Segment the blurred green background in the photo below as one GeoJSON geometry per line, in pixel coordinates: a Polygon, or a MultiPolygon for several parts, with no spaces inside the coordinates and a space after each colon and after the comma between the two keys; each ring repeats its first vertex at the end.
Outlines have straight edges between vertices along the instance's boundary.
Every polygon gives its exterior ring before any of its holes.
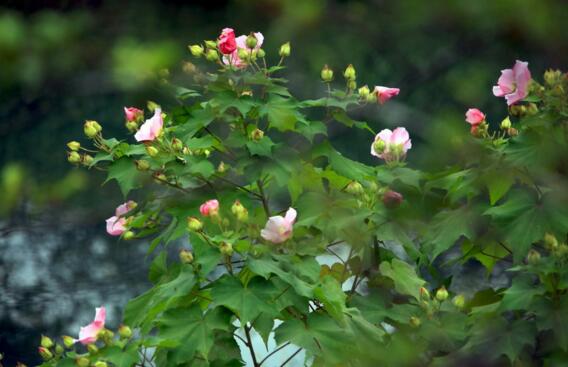
{"type": "MultiPolygon", "coordinates": [[[[462,117],[468,107],[482,108],[494,124],[506,116],[505,103],[490,93],[501,69],[510,67],[516,58],[528,62],[534,78],[539,79],[546,68],[564,68],[568,62],[568,2],[561,0],[494,0],[464,1],[384,0],[365,1],[347,0],[122,1],[4,0],[0,5],[0,238],[0,352],[8,354],[8,365],[17,359],[32,365],[40,333],[72,333],[75,327],[88,320],[97,301],[112,302],[111,322],[120,322],[120,309],[126,299],[145,287],[144,245],[117,243],[104,237],[104,220],[122,198],[114,185],[102,187],[103,173],[76,169],[66,163],[65,142],[82,139],[82,125],[85,119],[95,119],[103,125],[105,136],[127,137],[123,122],[122,106],[144,106],[147,100],[159,101],[167,107],[167,96],[158,84],[157,70],[168,69],[174,80],[181,76],[183,61],[192,61],[186,45],[217,37],[222,27],[231,26],[238,35],[260,30],[265,36],[265,51],[275,60],[279,45],[290,40],[293,49],[285,73],[298,98],[317,98],[325,92],[318,75],[323,64],[328,64],[339,74],[350,62],[356,67],[360,84],[400,87],[401,95],[384,106],[358,110],[353,117],[369,122],[374,129],[406,125],[414,144],[409,163],[430,170],[459,161],[461,142],[469,130],[462,117]],[[141,251],[139,263],[130,259],[135,251],[141,251]],[[109,301],[108,293],[126,295],[109,301]],[[85,257],[92,261],[91,269],[82,261],[85,257]]],[[[363,133],[335,130],[333,143],[349,157],[372,163],[368,150],[371,138],[363,133]]]]}

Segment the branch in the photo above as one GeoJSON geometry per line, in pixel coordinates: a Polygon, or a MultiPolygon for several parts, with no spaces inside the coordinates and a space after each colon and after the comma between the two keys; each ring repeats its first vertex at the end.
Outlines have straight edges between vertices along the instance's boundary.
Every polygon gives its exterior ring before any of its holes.
{"type": "Polygon", "coordinates": [[[280,367],[282,367],[284,366],[294,358],[302,349],[303,348],[299,348],[299,349],[295,351],[292,355],[281,364],[280,367]]]}
{"type": "Polygon", "coordinates": [[[252,342],[250,334],[250,328],[245,323],[244,327],[245,333],[247,340],[247,345],[250,351],[254,367],[259,367],[260,365],[257,361],[256,356],[252,342]]]}
{"type": "Polygon", "coordinates": [[[270,357],[287,346],[290,345],[290,342],[287,342],[285,343],[276,349],[271,352],[260,361],[259,365],[261,365],[270,357]]]}
{"type": "Polygon", "coordinates": [[[268,203],[268,199],[265,194],[264,191],[263,187],[263,183],[261,180],[257,180],[257,183],[261,198],[264,210],[267,216],[267,217],[271,217],[271,215],[268,203]]]}

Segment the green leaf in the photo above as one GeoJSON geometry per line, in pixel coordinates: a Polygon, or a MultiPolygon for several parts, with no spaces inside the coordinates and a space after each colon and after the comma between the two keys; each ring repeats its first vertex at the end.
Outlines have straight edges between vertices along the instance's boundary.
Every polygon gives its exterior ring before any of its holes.
{"type": "Polygon", "coordinates": [[[535,285],[530,277],[519,276],[513,279],[511,287],[506,289],[499,308],[501,311],[516,310],[528,310],[535,296],[544,294],[546,289],[541,285],[535,285]]]}
{"type": "Polygon", "coordinates": [[[152,283],[157,283],[163,275],[167,274],[167,252],[163,251],[157,256],[153,260],[150,266],[149,274],[149,278],[152,283]]]}
{"type": "Polygon", "coordinates": [[[303,136],[311,142],[309,143],[313,143],[314,137],[319,134],[327,136],[327,126],[323,122],[319,121],[306,121],[306,123],[302,123],[298,124],[296,128],[297,132],[303,136]]]}
{"type": "Polygon", "coordinates": [[[554,340],[562,350],[568,352],[568,313],[565,311],[568,310],[568,299],[565,295],[560,297],[558,302],[554,302],[548,299],[540,297],[536,299],[533,305],[533,308],[537,317],[536,324],[539,331],[548,330],[552,330],[555,338],[554,340]]]}
{"type": "Polygon", "coordinates": [[[329,142],[325,142],[314,148],[312,155],[315,158],[322,156],[324,156],[328,158],[330,166],[341,175],[351,179],[361,181],[366,178],[374,177],[374,168],[345,157],[335,149],[333,147],[329,142]]]}
{"type": "Polygon", "coordinates": [[[448,210],[440,212],[432,218],[432,222],[428,227],[428,231],[425,235],[425,250],[432,260],[440,254],[450,248],[462,235],[472,240],[474,233],[472,226],[476,219],[475,213],[469,208],[464,206],[460,208],[452,210],[448,210]]]}
{"type": "Polygon", "coordinates": [[[324,309],[334,318],[339,321],[344,321],[345,303],[347,296],[343,291],[340,283],[331,275],[326,275],[321,280],[319,285],[314,290],[314,296],[324,305],[324,309]]]}
{"type": "Polygon", "coordinates": [[[235,313],[239,318],[242,324],[252,321],[259,315],[263,313],[274,317],[278,315],[280,310],[271,301],[277,294],[276,290],[269,281],[259,277],[253,278],[246,287],[234,277],[226,275],[215,282],[212,287],[212,295],[215,305],[221,305],[226,307],[235,313]]]}
{"type": "Polygon", "coordinates": [[[400,293],[406,295],[410,295],[417,299],[420,299],[420,289],[426,282],[418,277],[413,267],[405,262],[394,258],[391,263],[385,261],[380,264],[379,269],[382,275],[393,280],[395,286],[395,290],[400,293]]]}
{"type": "Polygon", "coordinates": [[[336,110],[332,112],[332,114],[333,118],[337,121],[341,123],[350,128],[354,126],[357,128],[361,129],[366,130],[372,134],[373,135],[375,135],[375,132],[370,128],[366,122],[363,122],[354,120],[347,115],[346,111],[342,110],[336,110]]]}
{"type": "Polygon", "coordinates": [[[215,269],[222,259],[222,255],[219,250],[215,248],[205,241],[202,237],[197,234],[192,232],[190,235],[190,243],[192,247],[194,254],[195,262],[199,265],[199,269],[202,274],[206,276],[215,269]]]}
{"type": "Polygon", "coordinates": [[[247,141],[246,145],[251,155],[254,155],[270,157],[272,156],[272,148],[275,144],[268,136],[264,136],[263,138],[258,141],[247,141]]]}
{"type": "Polygon", "coordinates": [[[515,181],[514,176],[506,172],[502,172],[499,174],[491,174],[486,177],[486,182],[489,192],[490,200],[490,204],[493,205],[508,192],[511,187],[515,181]]]}
{"type": "Polygon", "coordinates": [[[137,348],[133,347],[130,347],[124,350],[117,346],[111,346],[101,351],[100,356],[105,357],[108,361],[113,363],[117,367],[131,367],[139,362],[139,357],[137,348]]]}
{"type": "Polygon", "coordinates": [[[267,116],[269,124],[269,126],[277,129],[283,131],[293,130],[298,120],[302,120],[303,118],[296,110],[293,102],[289,99],[273,95],[266,104],[261,107],[259,111],[261,116],[267,116]]]}
{"type": "Polygon", "coordinates": [[[139,175],[139,171],[137,170],[136,166],[132,160],[128,158],[123,157],[109,165],[107,178],[105,181],[105,183],[113,179],[116,180],[125,198],[131,190],[137,187],[137,183],[139,175]]]}
{"type": "Polygon", "coordinates": [[[384,184],[391,185],[397,181],[410,186],[420,189],[420,182],[422,178],[422,172],[405,167],[389,167],[384,165],[377,168],[377,179],[384,184]]]}

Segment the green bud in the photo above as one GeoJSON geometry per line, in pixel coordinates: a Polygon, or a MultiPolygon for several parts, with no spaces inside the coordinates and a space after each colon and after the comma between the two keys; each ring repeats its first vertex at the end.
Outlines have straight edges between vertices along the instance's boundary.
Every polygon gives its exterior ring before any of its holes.
{"type": "Polygon", "coordinates": [[[158,155],[159,152],[157,148],[153,146],[146,146],[146,152],[150,157],[154,157],[158,155]]]}
{"type": "Polygon", "coordinates": [[[250,33],[247,37],[245,42],[247,47],[250,49],[254,49],[256,46],[258,42],[256,36],[253,34],[255,33],[250,33]]]}
{"type": "Polygon", "coordinates": [[[156,172],[153,176],[157,183],[162,184],[163,184],[166,182],[168,182],[167,176],[165,174],[156,172]]]}
{"type": "Polygon", "coordinates": [[[59,355],[63,354],[65,350],[64,349],[62,345],[58,344],[56,344],[55,348],[55,352],[58,356],[59,355]]]}
{"type": "Polygon", "coordinates": [[[438,289],[435,296],[438,301],[442,302],[446,300],[448,298],[449,294],[445,287],[443,285],[442,287],[438,289]]]}
{"type": "Polygon", "coordinates": [[[72,151],[78,151],[81,147],[80,143],[76,141],[72,141],[67,143],[67,147],[72,151]]]}
{"type": "Polygon", "coordinates": [[[465,296],[460,294],[460,295],[455,296],[452,301],[453,305],[457,308],[459,309],[463,309],[465,305],[465,296]]]}
{"type": "Polygon", "coordinates": [[[208,149],[205,149],[204,148],[203,153],[207,159],[210,155],[211,153],[212,152],[208,149]]]}
{"type": "Polygon", "coordinates": [[[160,105],[153,101],[148,101],[147,104],[147,108],[150,112],[154,112],[157,108],[160,108],[160,105]]]}
{"type": "Polygon", "coordinates": [[[91,354],[95,354],[99,352],[98,347],[93,343],[89,343],[91,344],[87,344],[87,349],[90,355],[91,354]]]}
{"type": "Polygon", "coordinates": [[[530,103],[528,104],[527,113],[529,115],[534,115],[538,113],[540,111],[535,103],[530,103]]]}
{"type": "Polygon", "coordinates": [[[180,152],[181,152],[183,148],[183,144],[181,140],[177,138],[173,138],[171,142],[172,147],[175,151],[180,152]]]}
{"type": "Polygon", "coordinates": [[[72,152],[68,152],[67,158],[68,162],[75,164],[77,164],[81,162],[81,157],[79,153],[75,151],[70,151],[72,152]]]}
{"type": "Polygon", "coordinates": [[[207,48],[212,49],[216,49],[217,47],[217,42],[215,41],[208,40],[204,41],[204,42],[207,48]]]}
{"type": "Polygon", "coordinates": [[[94,138],[101,130],[102,132],[102,128],[96,121],[90,120],[89,120],[85,122],[84,127],[84,131],[85,135],[89,138],[94,138]]]}
{"type": "Polygon", "coordinates": [[[423,300],[430,300],[430,294],[428,290],[424,287],[421,287],[419,290],[420,298],[423,300]]]}
{"type": "Polygon", "coordinates": [[[239,48],[237,52],[238,56],[241,60],[248,61],[250,57],[250,53],[245,49],[243,48],[239,48]]]}
{"type": "Polygon", "coordinates": [[[136,160],[135,162],[137,169],[141,171],[145,171],[149,169],[150,168],[150,164],[148,161],[144,160],[136,160]]]}
{"type": "Polygon", "coordinates": [[[89,166],[94,162],[94,158],[90,155],[88,154],[84,154],[82,157],[82,164],[85,166],[89,166]]]}
{"type": "Polygon", "coordinates": [[[527,257],[527,263],[531,265],[536,265],[540,262],[541,256],[539,252],[533,249],[532,249],[528,252],[527,257]]]}
{"type": "Polygon", "coordinates": [[[208,49],[206,54],[206,58],[208,61],[215,62],[219,60],[219,56],[218,52],[214,49],[208,49]]]}
{"type": "Polygon", "coordinates": [[[508,115],[501,123],[500,126],[501,129],[506,130],[510,128],[511,128],[512,125],[510,119],[508,115]]]}
{"type": "Polygon", "coordinates": [[[354,81],[356,78],[356,73],[355,69],[352,64],[348,64],[350,65],[345,69],[344,74],[345,79],[349,81],[354,81]]]}
{"type": "Polygon", "coordinates": [[[420,327],[421,323],[421,319],[415,316],[411,316],[409,322],[412,327],[416,328],[420,327]]]}
{"type": "Polygon", "coordinates": [[[74,346],[75,342],[74,338],[73,338],[70,336],[62,336],[63,343],[66,348],[71,348],[74,346]]]}
{"type": "Polygon", "coordinates": [[[362,99],[366,99],[369,95],[370,94],[370,90],[368,86],[366,85],[358,89],[358,93],[359,95],[362,99]]]}
{"type": "Polygon", "coordinates": [[[324,66],[320,74],[322,80],[327,83],[331,82],[333,79],[333,71],[327,66],[329,65],[324,65],[324,66]]]}
{"type": "Polygon", "coordinates": [[[191,54],[195,57],[199,57],[203,56],[204,52],[204,50],[203,46],[199,45],[195,44],[197,45],[189,45],[188,47],[191,54]]]}
{"type": "Polygon", "coordinates": [[[261,130],[257,128],[252,131],[251,132],[249,136],[250,136],[251,140],[257,141],[261,140],[264,136],[264,132],[261,130]]]}
{"type": "Polygon", "coordinates": [[[131,328],[125,325],[120,325],[118,329],[118,332],[121,338],[126,339],[127,339],[131,338],[132,334],[132,332],[131,328]]]}
{"type": "Polygon", "coordinates": [[[94,365],[94,367],[108,367],[108,364],[106,362],[102,361],[97,361],[94,365]]]}
{"type": "Polygon", "coordinates": [[[245,222],[248,221],[248,210],[241,204],[239,200],[236,200],[232,206],[231,208],[231,212],[236,216],[237,220],[241,222],[245,222]]]}
{"type": "Polygon", "coordinates": [[[282,57],[286,57],[290,56],[291,52],[291,47],[290,42],[287,42],[280,46],[279,55],[282,57]]]}
{"type": "Polygon", "coordinates": [[[50,350],[45,347],[42,346],[38,348],[38,351],[42,359],[46,360],[46,361],[51,359],[53,358],[53,354],[50,351],[50,350]]]}
{"type": "Polygon", "coordinates": [[[221,161],[218,166],[217,168],[217,172],[219,173],[223,173],[225,172],[227,168],[226,164],[222,161],[221,161]]]}
{"type": "Polygon", "coordinates": [[[44,335],[42,335],[41,338],[40,345],[45,348],[49,348],[53,347],[54,343],[53,343],[52,339],[44,335]]]}
{"type": "Polygon", "coordinates": [[[373,144],[373,147],[376,153],[380,154],[383,153],[386,147],[386,143],[381,139],[377,139],[373,144]]]}
{"type": "Polygon", "coordinates": [[[137,131],[138,129],[138,123],[134,121],[127,121],[125,125],[128,131],[132,133],[137,131]]]}
{"type": "Polygon", "coordinates": [[[544,242],[546,247],[550,250],[550,249],[554,249],[558,247],[558,242],[556,238],[553,234],[547,233],[546,233],[544,237],[544,242]]]}
{"type": "Polygon", "coordinates": [[[358,182],[356,181],[352,181],[346,186],[345,191],[350,194],[357,195],[364,193],[364,189],[362,185],[358,182]]]}
{"type": "Polygon", "coordinates": [[[182,263],[187,264],[191,264],[194,260],[194,258],[192,252],[188,250],[184,249],[182,249],[179,253],[179,258],[182,263]]]}
{"type": "Polygon", "coordinates": [[[78,367],[89,367],[90,363],[89,359],[85,357],[80,357],[76,359],[75,362],[78,367]]]}
{"type": "Polygon", "coordinates": [[[126,240],[131,240],[135,238],[135,233],[132,231],[129,230],[125,232],[124,233],[122,236],[123,239],[126,240]]]}
{"type": "Polygon", "coordinates": [[[261,48],[262,49],[258,49],[257,52],[257,57],[260,58],[264,58],[265,56],[265,51],[261,48]]]}
{"type": "Polygon", "coordinates": [[[544,79],[545,83],[549,86],[553,86],[560,82],[561,82],[562,77],[562,73],[560,70],[556,70],[548,69],[544,74],[544,79]]]}
{"type": "Polygon", "coordinates": [[[366,97],[365,99],[367,103],[376,103],[377,101],[377,99],[376,94],[372,93],[369,93],[366,97]]]}
{"type": "Polygon", "coordinates": [[[187,220],[187,227],[189,231],[199,231],[203,228],[203,224],[198,218],[194,217],[188,217],[187,220]]]}
{"type": "Polygon", "coordinates": [[[227,256],[231,256],[233,253],[233,251],[232,244],[227,242],[222,242],[219,247],[221,253],[227,256]]]}

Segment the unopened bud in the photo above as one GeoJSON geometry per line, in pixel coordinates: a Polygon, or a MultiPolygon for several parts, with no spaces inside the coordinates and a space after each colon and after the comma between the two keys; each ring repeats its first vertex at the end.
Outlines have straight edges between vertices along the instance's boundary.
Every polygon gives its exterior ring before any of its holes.
{"type": "Polygon", "coordinates": [[[217,168],[217,172],[219,173],[223,173],[226,172],[227,168],[227,165],[222,161],[221,161],[218,166],[217,168]]]}
{"type": "Polygon", "coordinates": [[[38,349],[38,351],[41,357],[45,360],[50,360],[52,357],[53,359],[53,355],[50,351],[50,350],[45,347],[41,346],[38,349]]]}
{"type": "Polygon", "coordinates": [[[438,289],[435,296],[438,301],[442,302],[446,300],[448,298],[449,294],[445,287],[443,285],[442,287],[438,289]]]}
{"type": "Polygon", "coordinates": [[[540,111],[535,103],[530,103],[528,104],[527,113],[529,115],[534,115],[538,113],[540,111]]]}
{"type": "Polygon", "coordinates": [[[355,80],[349,80],[347,84],[348,89],[351,90],[355,90],[355,89],[357,86],[357,84],[355,80]]]}
{"type": "Polygon", "coordinates": [[[386,147],[386,143],[382,139],[378,139],[373,143],[373,147],[376,153],[379,154],[383,153],[386,147]]]}
{"type": "Polygon", "coordinates": [[[333,79],[333,71],[327,66],[329,65],[324,65],[324,66],[320,74],[322,80],[327,83],[331,82],[333,79]]]}
{"type": "Polygon", "coordinates": [[[102,132],[102,128],[96,121],[90,120],[89,120],[85,122],[84,127],[84,131],[85,135],[89,138],[94,138],[101,130],[102,132]]]}
{"type": "Polygon", "coordinates": [[[179,253],[179,257],[180,261],[184,264],[190,264],[194,261],[194,257],[191,251],[184,249],[182,249],[179,253]]]}
{"type": "Polygon", "coordinates": [[[62,345],[58,344],[56,344],[55,348],[55,352],[58,356],[59,355],[63,354],[65,350],[64,349],[62,345]]]}
{"type": "Polygon", "coordinates": [[[255,37],[254,33],[250,33],[246,38],[246,42],[245,40],[246,46],[250,49],[251,49],[255,48],[258,42],[256,36],[255,37]]]}
{"type": "Polygon", "coordinates": [[[258,49],[257,52],[257,57],[260,58],[264,58],[265,56],[265,51],[261,48],[262,49],[258,49]]]}
{"type": "Polygon", "coordinates": [[[358,182],[356,181],[352,181],[345,187],[345,191],[350,194],[357,195],[364,193],[364,189],[362,185],[358,182]]]}
{"type": "Polygon", "coordinates": [[[403,195],[395,191],[389,190],[384,193],[382,201],[387,208],[395,208],[399,206],[402,202],[404,198],[403,199],[403,195]]]}
{"type": "Polygon", "coordinates": [[[151,157],[154,157],[158,155],[159,152],[157,148],[153,146],[146,146],[145,151],[146,149],[146,153],[151,157]]]}
{"type": "Polygon", "coordinates": [[[369,103],[376,103],[377,99],[376,94],[374,93],[369,93],[366,97],[366,102],[369,103]]]}
{"type": "Polygon", "coordinates": [[[219,56],[218,52],[214,49],[208,49],[206,53],[206,59],[209,61],[214,62],[219,60],[219,56]]]}
{"type": "Polygon", "coordinates": [[[345,79],[346,79],[349,81],[354,81],[356,78],[356,73],[355,69],[352,64],[349,64],[347,68],[345,69],[344,74],[345,79]]]}
{"type": "Polygon", "coordinates": [[[67,143],[67,147],[72,151],[78,151],[81,147],[80,143],[76,141],[71,141],[67,143]]]}
{"type": "Polygon", "coordinates": [[[195,44],[197,45],[189,45],[188,47],[191,54],[195,57],[199,57],[203,56],[204,52],[204,50],[203,46],[199,45],[195,44]]]}
{"type": "Polygon", "coordinates": [[[544,79],[545,83],[549,86],[553,86],[559,82],[561,81],[562,76],[562,72],[559,70],[554,70],[550,69],[544,72],[544,79]]]}
{"type": "Polygon", "coordinates": [[[108,364],[106,362],[102,361],[97,361],[94,365],[94,367],[108,367],[108,364]]]}
{"type": "Polygon", "coordinates": [[[118,332],[121,338],[126,339],[127,339],[131,338],[132,334],[132,332],[131,328],[126,325],[120,325],[118,329],[118,332]]]}
{"type": "Polygon", "coordinates": [[[558,247],[558,242],[556,238],[553,234],[549,233],[546,233],[544,237],[544,241],[545,245],[548,249],[553,249],[557,247],[558,247]]]}
{"type": "Polygon", "coordinates": [[[207,159],[210,155],[211,153],[212,152],[208,149],[205,149],[204,148],[203,153],[207,159]]]}
{"type": "Polygon", "coordinates": [[[460,294],[460,295],[455,296],[452,301],[452,303],[455,307],[459,309],[463,309],[465,305],[465,296],[460,294]]]}
{"type": "Polygon", "coordinates": [[[132,231],[129,230],[125,232],[124,233],[122,236],[123,239],[126,240],[131,240],[135,238],[135,233],[132,231]]]}
{"type": "Polygon", "coordinates": [[[87,349],[89,353],[90,354],[94,354],[98,353],[99,349],[98,348],[94,343],[89,343],[91,344],[87,344],[87,349]]]}
{"type": "Polygon", "coordinates": [[[368,86],[366,85],[358,89],[358,93],[360,97],[360,98],[365,99],[369,96],[370,92],[370,90],[368,86]]]}
{"type": "Polygon", "coordinates": [[[53,343],[52,339],[46,336],[42,335],[41,338],[40,345],[45,348],[49,348],[53,347],[54,343],[53,343]]]}
{"type": "Polygon", "coordinates": [[[188,74],[192,74],[197,72],[197,67],[193,63],[186,61],[184,63],[183,61],[182,68],[183,72],[187,73],[188,74]]]}
{"type": "Polygon", "coordinates": [[[84,154],[82,157],[82,164],[86,166],[89,166],[94,162],[94,158],[90,155],[88,154],[84,154]]]}
{"type": "Polygon", "coordinates": [[[411,316],[409,322],[412,327],[416,328],[420,327],[421,323],[421,319],[415,316],[411,316]]]}
{"type": "Polygon", "coordinates": [[[527,263],[531,265],[535,265],[539,263],[541,258],[541,256],[539,252],[533,249],[532,249],[528,252],[527,257],[527,263]]]}
{"type": "Polygon", "coordinates": [[[148,161],[144,160],[136,160],[135,162],[137,169],[141,171],[145,171],[149,169],[150,168],[150,164],[148,161]]]}
{"type": "Polygon", "coordinates": [[[501,123],[500,126],[501,129],[506,130],[510,128],[511,128],[512,125],[510,119],[508,115],[501,123]]]}
{"type": "Polygon", "coordinates": [[[236,200],[232,206],[231,209],[232,213],[236,216],[237,220],[241,222],[245,222],[248,221],[248,210],[241,204],[239,200],[236,200]]]}
{"type": "Polygon", "coordinates": [[[191,231],[199,231],[203,228],[203,224],[198,218],[194,217],[188,217],[187,220],[187,228],[191,231]]]}
{"type": "Polygon", "coordinates": [[[72,348],[75,343],[75,339],[70,336],[62,336],[63,343],[66,348],[72,348]]]}
{"type": "Polygon", "coordinates": [[[216,49],[217,47],[217,42],[215,41],[208,40],[204,41],[204,42],[207,48],[212,49],[216,49]]]}
{"type": "Polygon", "coordinates": [[[250,52],[243,48],[239,48],[237,51],[237,54],[240,59],[246,61],[248,61],[250,57],[250,52]]]}
{"type": "Polygon", "coordinates": [[[81,162],[81,157],[79,153],[75,151],[70,151],[72,152],[68,152],[67,158],[68,162],[75,164],[77,164],[81,162]]]}
{"type": "Polygon", "coordinates": [[[135,121],[127,121],[125,125],[128,131],[131,132],[136,132],[138,129],[138,123],[135,121]]]}
{"type": "Polygon", "coordinates": [[[287,57],[290,56],[291,52],[291,47],[290,42],[287,42],[282,45],[281,46],[279,52],[279,56],[283,57],[287,57]]]}
{"type": "Polygon", "coordinates": [[[257,141],[261,140],[264,136],[264,131],[261,130],[257,128],[252,131],[251,130],[250,136],[251,140],[257,141]]]}
{"type": "Polygon", "coordinates": [[[519,133],[517,129],[512,127],[507,130],[507,134],[512,137],[517,136],[519,133]]]}
{"type": "Polygon", "coordinates": [[[75,362],[78,367],[88,367],[90,366],[90,362],[88,358],[84,357],[80,357],[76,359],[75,362]]]}
{"type": "Polygon", "coordinates": [[[156,172],[153,176],[156,182],[161,184],[169,182],[168,181],[167,177],[165,174],[156,172]]]}
{"type": "Polygon", "coordinates": [[[430,294],[428,290],[424,287],[421,287],[419,291],[420,296],[422,300],[430,300],[430,294]]]}
{"type": "Polygon", "coordinates": [[[183,144],[181,140],[177,138],[173,138],[171,142],[172,147],[175,151],[180,152],[181,152],[183,148],[183,144]]]}
{"type": "Polygon", "coordinates": [[[222,242],[219,247],[221,253],[227,256],[231,256],[233,253],[233,251],[232,244],[228,242],[222,242]]]}

